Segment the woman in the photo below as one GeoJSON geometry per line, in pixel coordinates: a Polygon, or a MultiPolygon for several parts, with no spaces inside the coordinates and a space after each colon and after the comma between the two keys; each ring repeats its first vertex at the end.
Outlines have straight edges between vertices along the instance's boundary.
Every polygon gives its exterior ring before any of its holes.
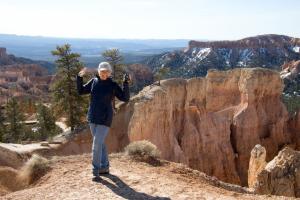
{"type": "Polygon", "coordinates": [[[87,115],[87,118],[93,138],[92,151],[92,170],[94,178],[99,176],[101,174],[109,173],[109,163],[107,151],[105,143],[105,139],[109,131],[112,121],[113,115],[112,100],[115,95],[120,101],[128,102],[130,97],[129,90],[128,82],[130,81],[130,77],[128,75],[124,75],[123,80],[123,89],[114,81],[113,81],[111,77],[112,69],[109,63],[105,62],[101,62],[98,67],[98,73],[95,78],[90,79],[87,83],[83,85],[83,76],[87,73],[87,68],[82,69],[77,76],[77,90],[80,95],[86,94],[90,94],[90,103],[87,115]]]}

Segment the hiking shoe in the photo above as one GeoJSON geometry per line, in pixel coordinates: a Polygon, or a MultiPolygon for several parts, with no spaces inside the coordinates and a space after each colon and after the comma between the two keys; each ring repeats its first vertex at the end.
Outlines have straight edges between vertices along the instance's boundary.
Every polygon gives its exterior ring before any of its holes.
{"type": "Polygon", "coordinates": [[[97,176],[93,176],[92,181],[97,182],[99,182],[101,179],[99,175],[97,176]]]}
{"type": "Polygon", "coordinates": [[[109,174],[109,168],[104,168],[99,170],[99,175],[104,174],[109,174]]]}

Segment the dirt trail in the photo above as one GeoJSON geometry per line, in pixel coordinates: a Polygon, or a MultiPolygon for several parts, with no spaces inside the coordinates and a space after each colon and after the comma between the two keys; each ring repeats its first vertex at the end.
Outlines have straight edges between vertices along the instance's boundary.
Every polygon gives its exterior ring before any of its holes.
{"type": "Polygon", "coordinates": [[[37,182],[29,188],[8,194],[4,196],[0,197],[0,199],[33,199],[62,199],[66,200],[83,199],[87,200],[90,199],[201,199],[282,199],[291,199],[289,198],[270,196],[261,196],[230,191],[217,187],[211,185],[210,181],[203,177],[203,174],[187,168],[180,164],[166,161],[164,165],[160,166],[152,166],[146,163],[135,161],[122,154],[110,154],[111,174],[103,176],[98,182],[92,181],[91,166],[91,158],[90,154],[83,154],[81,155],[76,155],[53,158],[52,170],[50,171],[37,182]]]}

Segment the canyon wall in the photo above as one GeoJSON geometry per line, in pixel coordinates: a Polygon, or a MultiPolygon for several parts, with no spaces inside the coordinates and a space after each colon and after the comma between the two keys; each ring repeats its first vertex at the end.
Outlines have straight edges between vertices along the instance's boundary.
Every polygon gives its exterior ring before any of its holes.
{"type": "Polygon", "coordinates": [[[266,157],[267,161],[273,159],[284,145],[291,143],[293,134],[287,129],[288,114],[285,107],[281,101],[281,95],[283,88],[283,83],[278,73],[271,70],[259,68],[244,68],[225,71],[210,70],[205,78],[192,78],[187,80],[178,78],[163,80],[160,85],[154,84],[146,87],[137,95],[131,98],[129,103],[121,104],[118,112],[115,116],[110,133],[107,140],[110,151],[120,151],[128,142],[146,139],[155,144],[161,150],[163,159],[184,163],[193,168],[214,176],[224,181],[237,184],[247,185],[249,160],[252,148],[257,144],[265,146],[268,150],[266,157]]]}

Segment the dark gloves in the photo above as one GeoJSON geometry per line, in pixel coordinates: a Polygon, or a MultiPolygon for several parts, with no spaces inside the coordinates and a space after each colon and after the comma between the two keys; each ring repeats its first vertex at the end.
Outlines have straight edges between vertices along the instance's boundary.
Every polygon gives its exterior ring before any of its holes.
{"type": "Polygon", "coordinates": [[[125,73],[123,76],[123,82],[128,83],[130,81],[130,77],[128,73],[125,73]]]}

